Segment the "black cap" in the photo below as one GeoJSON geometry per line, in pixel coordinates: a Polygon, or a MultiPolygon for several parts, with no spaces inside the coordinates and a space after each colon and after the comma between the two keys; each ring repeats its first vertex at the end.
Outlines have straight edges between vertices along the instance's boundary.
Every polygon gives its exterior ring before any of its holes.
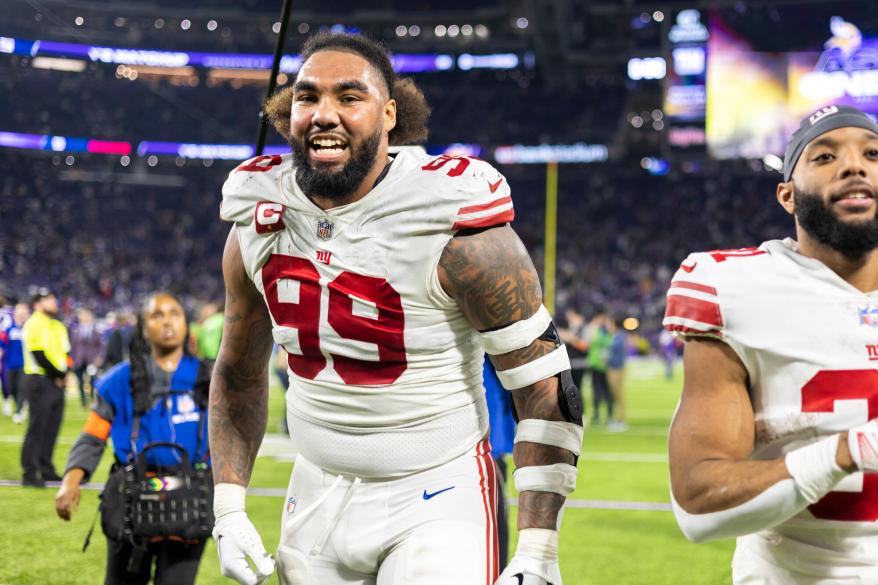
{"type": "Polygon", "coordinates": [[[854,107],[841,105],[829,105],[818,110],[802,120],[799,129],[795,131],[788,143],[785,154],[783,172],[785,181],[789,181],[796,164],[803,151],[808,144],[819,136],[833,130],[844,127],[857,127],[866,129],[878,134],[878,125],[864,112],[854,107]]]}
{"type": "Polygon", "coordinates": [[[54,294],[49,288],[45,287],[39,287],[32,291],[31,300],[31,304],[34,304],[41,300],[54,294]]]}

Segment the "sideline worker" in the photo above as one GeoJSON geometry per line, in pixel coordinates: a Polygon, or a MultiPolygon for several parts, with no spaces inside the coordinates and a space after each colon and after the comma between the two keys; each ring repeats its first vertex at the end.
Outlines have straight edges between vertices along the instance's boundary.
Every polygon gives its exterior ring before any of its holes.
{"type": "MultiPolygon", "coordinates": [[[[80,500],[80,484],[89,479],[99,463],[108,438],[112,439],[115,461],[113,472],[129,460],[135,407],[144,397],[151,404],[140,418],[136,449],[140,453],[148,443],[173,442],[184,448],[192,464],[209,463],[205,409],[209,374],[199,383],[199,359],[186,353],[187,322],[181,302],[169,293],[158,293],[149,297],[132,335],[129,360],[117,365],[98,381],[95,404],[82,432],[70,452],[62,485],[56,496],[56,513],[63,519],[69,521],[80,500]]],[[[174,537],[148,543],[145,551],[136,549],[130,540],[108,537],[108,549],[106,585],[144,585],[150,581],[155,562],[154,581],[155,585],[185,585],[194,583],[205,543],[204,539],[189,541],[174,537]]],[[[180,464],[180,454],[173,449],[157,448],[146,452],[148,469],[173,467],[180,464]]]]}
{"type": "Polygon", "coordinates": [[[23,470],[22,486],[44,487],[46,481],[58,481],[62,478],[57,473],[52,462],[52,456],[64,411],[64,390],[70,347],[67,329],[63,323],[57,319],[58,305],[55,295],[46,288],[40,288],[32,299],[33,313],[23,326],[23,340],[25,361],[24,368],[25,378],[23,386],[25,397],[29,404],[30,414],[28,427],[21,452],[21,463],[23,470]]]}

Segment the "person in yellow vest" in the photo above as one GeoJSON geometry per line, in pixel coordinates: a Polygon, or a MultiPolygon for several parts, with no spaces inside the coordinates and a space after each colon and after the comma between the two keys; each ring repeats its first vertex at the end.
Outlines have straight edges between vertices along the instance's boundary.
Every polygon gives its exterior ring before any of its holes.
{"type": "Polygon", "coordinates": [[[21,453],[21,463],[23,470],[22,486],[44,487],[46,481],[60,481],[61,477],[56,471],[52,462],[52,456],[64,412],[64,391],[70,347],[67,329],[63,323],[57,319],[58,303],[54,293],[42,287],[32,298],[33,313],[23,326],[24,366],[24,392],[29,403],[30,413],[29,423],[21,453]]]}

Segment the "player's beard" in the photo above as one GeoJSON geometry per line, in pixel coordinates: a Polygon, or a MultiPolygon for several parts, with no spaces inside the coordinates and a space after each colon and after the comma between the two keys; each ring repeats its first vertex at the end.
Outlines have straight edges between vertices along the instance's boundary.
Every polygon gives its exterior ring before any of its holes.
{"type": "Polygon", "coordinates": [[[842,221],[819,194],[804,192],[794,189],[795,215],[800,226],[818,242],[852,259],[859,259],[878,246],[878,215],[871,220],[842,221]]]}
{"type": "Polygon", "coordinates": [[[306,195],[322,197],[335,201],[343,201],[355,192],[374,165],[381,140],[382,128],[378,128],[374,134],[363,141],[363,143],[355,148],[350,143],[348,147],[351,151],[351,158],[341,169],[334,171],[323,170],[326,165],[318,162],[313,167],[308,158],[306,145],[293,138],[289,139],[293,154],[293,162],[295,170],[295,178],[299,186],[306,195]]]}

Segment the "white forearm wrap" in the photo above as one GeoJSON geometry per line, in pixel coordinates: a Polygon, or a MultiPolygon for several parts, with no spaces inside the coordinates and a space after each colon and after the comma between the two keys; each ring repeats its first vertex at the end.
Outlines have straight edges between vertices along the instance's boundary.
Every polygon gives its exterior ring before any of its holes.
{"type": "Polygon", "coordinates": [[[246,487],[230,483],[220,483],[215,485],[214,490],[214,500],[213,505],[215,518],[218,519],[225,515],[235,512],[241,512],[245,511],[246,487]]]}
{"type": "Polygon", "coordinates": [[[830,491],[847,473],[837,465],[836,456],[840,435],[836,434],[787,453],[785,457],[786,467],[798,486],[799,490],[809,503],[815,503],[830,491]]]}
{"type": "Polygon", "coordinates": [[[533,466],[527,466],[516,469],[513,474],[515,486],[518,492],[531,491],[551,492],[566,496],[574,490],[577,477],[577,467],[564,463],[556,463],[551,465],[533,466]]]}
{"type": "Polygon", "coordinates": [[[516,551],[495,585],[544,585],[548,584],[561,585],[562,581],[558,559],[558,549],[559,533],[555,530],[535,528],[527,528],[519,531],[518,543],[516,551]]]}
{"type": "Polygon", "coordinates": [[[545,332],[552,321],[551,313],[542,304],[535,314],[528,318],[511,324],[501,329],[485,332],[478,332],[478,336],[482,342],[487,353],[491,355],[499,355],[511,352],[528,346],[545,332]]]}
{"type": "Polygon", "coordinates": [[[558,560],[559,532],[555,530],[535,528],[527,528],[519,531],[518,542],[516,550],[516,554],[524,555],[536,559],[544,561],[558,560]]]}
{"type": "Polygon", "coordinates": [[[682,509],[671,494],[672,506],[677,522],[685,536],[691,541],[700,542],[722,538],[735,537],[760,531],[777,525],[793,517],[806,507],[809,503],[802,494],[794,480],[786,479],[775,484],[747,502],[726,510],[701,514],[691,514],[682,509]]]}
{"type": "Polygon", "coordinates": [[[496,372],[501,383],[506,390],[512,390],[531,385],[537,382],[548,378],[570,368],[570,364],[565,345],[561,345],[551,352],[533,361],[511,369],[496,372]]]}
{"type": "Polygon", "coordinates": [[[583,437],[583,427],[572,423],[534,419],[523,419],[518,423],[515,434],[514,443],[530,442],[556,446],[570,451],[579,456],[583,437]]]}

